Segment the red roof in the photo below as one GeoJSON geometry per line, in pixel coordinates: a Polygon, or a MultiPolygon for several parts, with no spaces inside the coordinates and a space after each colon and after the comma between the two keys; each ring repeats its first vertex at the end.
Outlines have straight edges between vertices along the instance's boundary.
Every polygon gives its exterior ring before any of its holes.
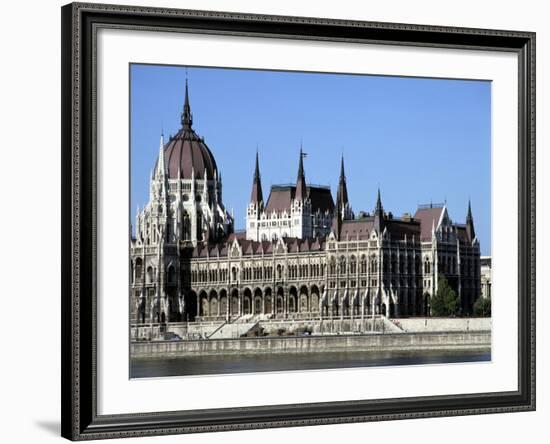
{"type": "Polygon", "coordinates": [[[346,220],[342,221],[340,236],[340,240],[354,239],[365,240],[369,238],[369,235],[373,227],[373,218],[368,218],[360,219],[346,220]]]}
{"type": "Polygon", "coordinates": [[[444,210],[444,207],[430,207],[423,208],[418,208],[413,218],[420,221],[421,227],[420,237],[422,241],[430,240],[432,235],[432,226],[435,226],[437,228],[439,221],[444,210]]]}
{"type": "MultiPolygon", "coordinates": [[[[265,210],[267,213],[276,212],[282,212],[290,209],[292,199],[295,197],[296,187],[292,185],[275,185],[271,187],[270,193],[265,210]]],[[[331,214],[334,210],[334,202],[331,193],[330,188],[326,187],[321,187],[309,185],[307,188],[307,193],[308,197],[311,201],[313,213],[319,211],[323,213],[328,210],[331,214]]]]}
{"type": "MultiPolygon", "coordinates": [[[[287,246],[290,253],[294,253],[316,251],[320,251],[324,249],[325,243],[325,238],[301,239],[293,237],[291,238],[287,237],[282,239],[287,246]]],[[[226,257],[228,253],[228,246],[236,239],[232,234],[232,239],[228,239],[226,243],[220,244],[213,244],[209,245],[199,244],[191,249],[187,250],[192,257],[198,257],[202,258],[207,257],[207,250],[211,257],[216,257],[218,253],[220,257],[226,257]]],[[[260,242],[248,240],[241,238],[236,238],[245,256],[266,254],[264,255],[269,255],[273,254],[275,243],[270,241],[260,241],[260,242]]]]}
{"type": "Polygon", "coordinates": [[[272,186],[265,210],[268,214],[274,211],[281,212],[290,208],[291,202],[294,197],[295,190],[295,186],[287,186],[283,187],[277,186],[272,186]]]}

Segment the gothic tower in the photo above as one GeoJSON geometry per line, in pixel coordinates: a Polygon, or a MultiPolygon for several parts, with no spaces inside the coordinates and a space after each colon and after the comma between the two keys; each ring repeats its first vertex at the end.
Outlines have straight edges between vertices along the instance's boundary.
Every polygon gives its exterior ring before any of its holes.
{"type": "Polygon", "coordinates": [[[255,167],[253,178],[252,190],[249,204],[247,210],[247,218],[246,222],[247,226],[247,239],[252,240],[259,240],[260,238],[259,230],[260,226],[260,220],[264,207],[263,195],[262,190],[259,163],[259,156],[258,151],[256,152],[255,167]]]}

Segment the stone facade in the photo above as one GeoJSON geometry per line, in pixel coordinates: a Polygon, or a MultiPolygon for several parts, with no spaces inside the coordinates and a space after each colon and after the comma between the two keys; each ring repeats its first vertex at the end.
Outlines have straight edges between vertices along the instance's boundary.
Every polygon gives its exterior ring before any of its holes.
{"type": "Polygon", "coordinates": [[[491,288],[492,284],[492,265],[491,256],[481,256],[480,260],[481,264],[481,293],[482,297],[487,298],[491,298],[492,294],[491,288]]]}
{"type": "Polygon", "coordinates": [[[301,149],[296,184],[273,186],[265,205],[261,184],[259,158],[257,154],[251,197],[247,210],[246,232],[235,234],[233,219],[223,205],[221,175],[210,150],[192,128],[192,119],[186,86],[186,94],[181,130],[165,145],[162,137],[157,163],[151,177],[149,202],[136,216],[135,236],[131,240],[131,323],[198,321],[225,322],[236,319],[349,319],[380,315],[391,317],[430,316],[430,298],[437,292],[438,277],[444,275],[460,297],[460,314],[471,315],[474,302],[481,293],[479,242],[475,234],[472,213],[469,206],[465,225],[450,220],[446,205],[421,205],[414,214],[397,218],[383,208],[380,189],[373,213],[361,212],[356,218],[348,200],[344,163],[342,158],[337,196],[334,203],[329,187],[307,185],[301,149]]]}

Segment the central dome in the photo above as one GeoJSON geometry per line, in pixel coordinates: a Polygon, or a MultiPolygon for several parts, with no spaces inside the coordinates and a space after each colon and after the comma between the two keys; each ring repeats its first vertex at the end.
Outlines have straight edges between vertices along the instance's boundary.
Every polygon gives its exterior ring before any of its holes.
{"type": "Polygon", "coordinates": [[[204,179],[205,171],[209,180],[213,179],[214,173],[217,169],[216,163],[211,151],[204,142],[191,128],[187,129],[183,128],[175,136],[171,137],[169,142],[165,145],[164,150],[165,159],[168,176],[171,179],[177,179],[179,173],[183,179],[191,179],[193,169],[195,179],[204,179]]]}
{"type": "Polygon", "coordinates": [[[208,180],[212,180],[217,169],[215,160],[211,152],[205,143],[203,138],[199,137],[192,128],[193,119],[189,103],[188,86],[186,79],[185,100],[183,111],[181,115],[182,128],[175,136],[171,136],[168,144],[164,146],[164,156],[168,177],[171,179],[183,178],[184,179],[191,179],[194,171],[194,179],[204,179],[205,172],[208,180]]]}

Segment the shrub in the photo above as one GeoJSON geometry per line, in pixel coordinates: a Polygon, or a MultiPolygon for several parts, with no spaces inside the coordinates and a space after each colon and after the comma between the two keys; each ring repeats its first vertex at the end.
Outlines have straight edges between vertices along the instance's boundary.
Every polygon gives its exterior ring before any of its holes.
{"type": "Polygon", "coordinates": [[[491,315],[491,301],[490,297],[486,298],[482,297],[479,297],[476,301],[473,308],[474,308],[474,313],[476,316],[483,317],[490,317],[491,315]]]}
{"type": "Polygon", "coordinates": [[[431,315],[434,316],[446,316],[444,317],[454,316],[458,313],[459,303],[457,294],[448,283],[447,279],[443,276],[441,276],[438,281],[438,289],[431,302],[431,315]]]}

